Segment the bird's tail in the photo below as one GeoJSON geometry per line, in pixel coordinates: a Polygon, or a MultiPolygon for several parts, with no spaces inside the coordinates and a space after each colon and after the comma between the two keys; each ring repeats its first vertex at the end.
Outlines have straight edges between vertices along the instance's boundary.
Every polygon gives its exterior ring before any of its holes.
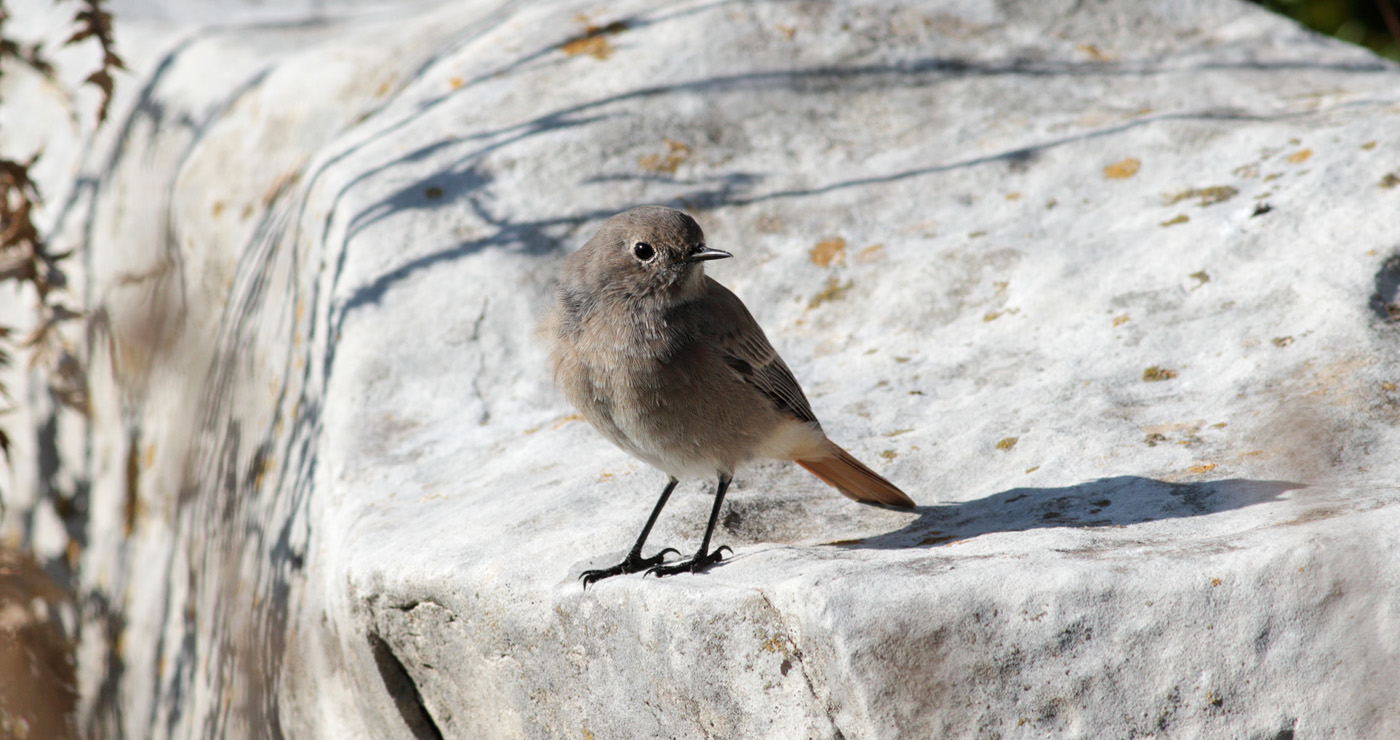
{"type": "Polygon", "coordinates": [[[900,508],[912,508],[916,505],[903,491],[855,458],[842,448],[827,440],[825,446],[825,456],[809,459],[797,459],[795,462],[851,499],[864,502],[877,503],[900,508]]]}

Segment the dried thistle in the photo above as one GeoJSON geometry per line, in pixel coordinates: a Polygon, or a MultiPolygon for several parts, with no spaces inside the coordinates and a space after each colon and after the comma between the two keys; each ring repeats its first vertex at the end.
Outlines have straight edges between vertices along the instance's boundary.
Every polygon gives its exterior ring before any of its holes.
{"type": "MultiPolygon", "coordinates": [[[[59,297],[67,280],[59,264],[72,252],[54,252],[33,220],[44,200],[30,173],[41,152],[23,161],[0,157],[0,282],[11,281],[32,285],[36,294],[35,327],[17,346],[12,329],[0,326],[0,367],[9,365],[16,346],[30,350],[30,366],[46,369],[51,390],[61,402],[86,414],[87,408],[86,372],[73,347],[63,338],[57,327],[83,314],[61,302],[59,297]]],[[[95,122],[99,126],[107,120],[114,84],[113,72],[125,66],[115,51],[110,14],[102,8],[103,0],[77,0],[79,6],[73,18],[76,29],[65,43],[72,44],[93,40],[102,48],[100,66],[85,79],[102,92],[95,122]]],[[[0,0],[0,75],[6,62],[13,60],[26,65],[52,80],[55,72],[38,44],[25,45],[5,34],[5,23],[11,17],[0,0]]],[[[0,430],[0,450],[8,459],[10,447],[8,436],[0,430]]],[[[0,393],[8,402],[0,413],[8,412],[14,405],[2,383],[0,393]]]]}
{"type": "Polygon", "coordinates": [[[86,82],[99,88],[103,95],[97,114],[97,121],[99,125],[106,120],[113,90],[113,79],[111,74],[113,70],[125,69],[124,64],[114,50],[110,14],[101,8],[103,0],[80,0],[82,6],[73,19],[78,28],[65,43],[70,44],[79,43],[91,38],[96,40],[102,51],[102,60],[99,68],[86,78],[86,82]]]}

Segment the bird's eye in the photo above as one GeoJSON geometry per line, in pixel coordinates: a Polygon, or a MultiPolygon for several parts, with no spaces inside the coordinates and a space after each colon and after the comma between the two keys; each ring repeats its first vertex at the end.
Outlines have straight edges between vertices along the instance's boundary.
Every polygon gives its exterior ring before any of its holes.
{"type": "Polygon", "coordinates": [[[638,242],[633,245],[632,252],[637,259],[644,262],[651,260],[655,255],[655,250],[651,245],[645,242],[638,242]]]}

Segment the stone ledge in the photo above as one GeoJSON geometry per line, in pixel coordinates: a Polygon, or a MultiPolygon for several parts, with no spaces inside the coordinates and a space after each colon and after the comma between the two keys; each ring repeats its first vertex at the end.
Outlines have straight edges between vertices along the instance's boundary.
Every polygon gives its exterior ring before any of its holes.
{"type": "MultiPolygon", "coordinates": [[[[120,90],[119,119],[80,166],[87,181],[58,225],[91,233],[86,306],[105,319],[92,341],[93,417],[30,431],[16,477],[33,481],[45,443],[92,498],[81,558],[80,720],[90,732],[117,737],[429,737],[1380,736],[1400,732],[1384,687],[1397,671],[1397,507],[1396,274],[1397,68],[1240,3],[1040,5],[1016,15],[997,4],[611,5],[452,6],[349,13],[333,21],[176,31],[144,27],[118,32],[163,40],[120,90]],[[830,435],[907,489],[922,506],[913,515],[854,506],[792,466],[759,466],[738,477],[717,537],[735,556],[702,577],[612,579],[584,592],[577,573],[615,558],[634,536],[662,482],[569,415],[531,332],[560,261],[608,214],[642,201],[684,205],[734,258],[711,272],[746,301],[806,388],[830,435]]],[[[691,548],[710,504],[694,483],[676,494],[652,541],[691,548]]]]}

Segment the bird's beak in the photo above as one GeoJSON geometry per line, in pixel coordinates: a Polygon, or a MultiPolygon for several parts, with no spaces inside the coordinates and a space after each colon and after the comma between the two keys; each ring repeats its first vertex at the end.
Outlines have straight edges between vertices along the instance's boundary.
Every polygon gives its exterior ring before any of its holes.
{"type": "Polygon", "coordinates": [[[705,247],[690,253],[686,259],[687,262],[695,262],[727,258],[732,257],[731,253],[721,250],[705,247]]]}

